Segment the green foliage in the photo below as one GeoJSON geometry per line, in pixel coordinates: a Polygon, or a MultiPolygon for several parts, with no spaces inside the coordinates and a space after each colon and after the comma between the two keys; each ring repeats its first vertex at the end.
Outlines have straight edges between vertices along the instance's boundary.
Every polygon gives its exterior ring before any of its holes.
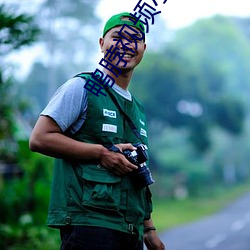
{"type": "Polygon", "coordinates": [[[249,83],[250,77],[248,73],[250,68],[249,58],[250,54],[249,42],[248,42],[244,33],[234,24],[233,19],[221,16],[216,16],[209,19],[203,19],[198,21],[193,25],[177,32],[174,43],[184,57],[189,58],[189,63],[195,67],[198,67],[204,78],[204,93],[212,98],[217,98],[223,95],[232,94],[232,95],[241,94],[245,95],[242,90],[244,88],[249,89],[249,83]]]}
{"type": "Polygon", "coordinates": [[[58,2],[58,0],[45,0],[38,6],[38,10],[36,14],[36,22],[39,26],[41,30],[40,43],[45,50],[45,56],[41,56],[42,60],[37,60],[32,67],[30,73],[24,81],[21,87],[20,94],[26,98],[31,100],[32,104],[32,115],[36,121],[37,116],[45,106],[58,87],[64,83],[68,78],[83,70],[89,71],[92,59],[98,48],[98,40],[101,34],[101,30],[99,26],[100,21],[95,12],[95,7],[99,1],[97,0],[88,1],[76,0],[75,1],[67,0],[58,2]]]}
{"type": "MultiPolygon", "coordinates": [[[[16,225],[8,225],[0,224],[0,248],[3,249],[14,250],[33,249],[48,250],[55,249],[59,249],[60,245],[59,235],[57,230],[47,228],[43,226],[34,226],[31,221],[26,221],[22,217],[21,220],[16,223],[16,225]]],[[[25,215],[27,219],[31,215],[25,215]]]]}
{"type": "Polygon", "coordinates": [[[142,64],[135,73],[131,89],[144,103],[149,122],[150,154],[150,167],[154,171],[156,182],[152,187],[156,197],[175,197],[181,189],[180,197],[187,195],[198,197],[213,192],[217,185],[234,185],[248,180],[250,176],[249,159],[248,154],[249,146],[247,140],[249,132],[249,99],[248,94],[250,86],[250,46],[245,34],[249,34],[247,25],[243,32],[235,24],[234,20],[219,15],[212,18],[200,20],[193,25],[177,31],[173,40],[167,43],[166,47],[159,52],[147,53],[142,64]]]}
{"type": "Polygon", "coordinates": [[[25,14],[16,15],[13,10],[11,10],[4,5],[2,3],[0,6],[0,55],[2,56],[7,54],[13,50],[17,49],[25,45],[29,45],[33,43],[36,39],[39,33],[39,29],[33,22],[33,17],[25,14]]]}
{"type": "MultiPolygon", "coordinates": [[[[15,161],[15,155],[17,147],[16,140],[14,135],[16,128],[16,123],[15,121],[20,113],[20,111],[24,111],[24,105],[20,105],[21,103],[24,104],[19,97],[17,93],[17,88],[14,84],[14,79],[10,77],[4,72],[7,68],[6,64],[4,69],[2,65],[0,67],[0,111],[1,115],[0,124],[0,160],[3,160],[7,162],[11,162],[15,161]]],[[[29,45],[34,42],[38,35],[39,31],[36,25],[34,25],[32,16],[27,15],[23,14],[17,15],[13,13],[14,12],[5,6],[6,5],[0,4],[0,56],[5,56],[9,53],[24,46],[25,45],[29,45]]]]}
{"type": "Polygon", "coordinates": [[[144,103],[150,121],[152,119],[156,119],[166,124],[166,123],[176,127],[189,123],[193,119],[190,116],[180,115],[176,108],[179,101],[183,98],[190,100],[194,100],[194,96],[196,92],[189,91],[185,82],[188,78],[193,80],[193,85],[198,81],[191,70],[186,66],[186,62],[177,56],[174,50],[173,53],[169,56],[164,54],[161,56],[157,54],[148,54],[145,58],[143,64],[135,73],[133,80],[136,84],[132,84],[131,89],[135,91],[137,95],[144,103]]]}
{"type": "Polygon", "coordinates": [[[0,69],[0,111],[1,115],[0,122],[0,160],[5,159],[6,162],[13,162],[15,159],[16,147],[16,143],[13,135],[15,130],[15,123],[13,122],[15,114],[15,111],[18,105],[17,100],[16,102],[15,94],[12,82],[10,78],[5,80],[4,80],[0,69]]]}
{"type": "Polygon", "coordinates": [[[143,64],[135,74],[134,81],[135,83],[133,89],[142,100],[144,102],[150,123],[156,120],[159,123],[172,126],[176,128],[185,127],[189,130],[189,140],[197,151],[202,154],[209,150],[212,145],[209,134],[211,129],[215,126],[219,126],[233,134],[239,134],[243,132],[244,124],[248,112],[245,108],[246,103],[249,103],[247,92],[245,90],[250,88],[250,78],[249,74],[250,66],[249,60],[250,52],[250,46],[245,37],[229,18],[219,16],[215,16],[214,18],[201,20],[191,26],[176,32],[176,37],[159,53],[149,54],[144,60],[143,64]],[[143,85],[138,84],[139,80],[143,85]]]}
{"type": "Polygon", "coordinates": [[[238,134],[243,130],[245,115],[246,117],[246,111],[242,104],[242,100],[236,99],[235,97],[231,98],[227,96],[223,97],[221,97],[214,105],[213,110],[214,114],[214,118],[222,128],[224,128],[234,134],[238,134]]]}
{"type": "Polygon", "coordinates": [[[25,248],[52,249],[58,248],[58,232],[53,232],[55,230],[47,229],[45,225],[46,221],[48,205],[50,194],[50,187],[51,183],[53,159],[39,154],[35,154],[30,151],[28,147],[28,141],[20,141],[19,144],[18,159],[18,163],[24,171],[24,176],[21,178],[13,178],[4,180],[1,184],[0,189],[0,205],[2,214],[0,228],[0,249],[23,249],[25,248]]]}
{"type": "Polygon", "coordinates": [[[207,195],[209,195],[209,192],[214,192],[211,188],[212,183],[213,185],[213,181],[211,177],[211,174],[207,166],[204,165],[204,162],[200,161],[195,162],[189,163],[189,166],[186,165],[186,169],[185,170],[187,178],[187,182],[186,185],[190,196],[193,197],[201,197],[207,195]]]}
{"type": "MultiPolygon", "coordinates": [[[[0,126],[0,140],[1,140],[6,137],[6,138],[10,138],[12,136],[14,128],[12,123],[13,115],[12,113],[15,108],[15,100],[13,97],[13,87],[10,79],[6,79],[6,81],[3,80],[3,76],[1,75],[0,76],[0,111],[1,115],[0,126]]],[[[0,73],[1,74],[1,70],[0,73]]]]}
{"type": "Polygon", "coordinates": [[[10,77],[4,78],[2,74],[0,69],[0,111],[1,115],[0,120],[0,161],[9,162],[16,162],[16,153],[18,149],[17,141],[19,129],[18,126],[18,121],[25,118],[20,118],[21,114],[25,114],[29,108],[27,101],[21,98],[18,92],[18,88],[14,84],[14,79],[10,77]]]}
{"type": "Polygon", "coordinates": [[[3,223],[15,223],[23,214],[32,212],[32,222],[35,224],[44,223],[45,218],[47,213],[47,209],[50,191],[50,184],[52,172],[52,168],[53,162],[51,158],[29,152],[28,143],[27,141],[20,141],[19,143],[18,162],[19,166],[23,169],[24,173],[23,177],[19,179],[17,178],[13,178],[4,181],[1,187],[0,198],[0,206],[3,213],[4,211],[5,217],[0,221],[3,223]]]}
{"type": "MultiPolygon", "coordinates": [[[[57,82],[57,74],[52,71],[60,65],[62,66],[63,62],[68,62],[64,65],[64,71],[69,74],[76,73],[77,71],[81,71],[84,63],[87,68],[94,52],[93,47],[98,45],[98,31],[100,31],[98,25],[100,21],[95,14],[95,7],[99,0],[86,1],[78,0],[73,1],[69,0],[66,0],[62,2],[57,0],[45,0],[40,6],[36,16],[36,20],[42,31],[40,40],[46,48],[46,52],[49,57],[48,65],[50,66],[50,85],[54,84],[52,80],[57,82]]],[[[55,89],[51,89],[50,91],[53,93],[55,89]]]]}
{"type": "Polygon", "coordinates": [[[190,134],[189,139],[190,141],[195,147],[198,152],[201,153],[205,152],[211,145],[211,141],[209,137],[209,124],[201,118],[202,119],[195,119],[190,128],[190,134]]]}

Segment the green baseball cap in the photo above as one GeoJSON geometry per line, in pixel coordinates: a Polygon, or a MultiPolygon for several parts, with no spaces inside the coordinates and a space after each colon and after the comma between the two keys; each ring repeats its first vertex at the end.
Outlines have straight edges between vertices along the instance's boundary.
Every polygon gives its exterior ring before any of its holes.
{"type": "Polygon", "coordinates": [[[125,24],[136,28],[140,30],[141,32],[145,33],[144,30],[144,25],[138,20],[135,25],[132,21],[128,20],[122,20],[122,18],[126,17],[134,19],[133,18],[129,12],[122,12],[124,13],[120,13],[113,16],[107,21],[104,27],[103,33],[103,37],[105,36],[108,31],[117,26],[121,26],[125,24]]]}

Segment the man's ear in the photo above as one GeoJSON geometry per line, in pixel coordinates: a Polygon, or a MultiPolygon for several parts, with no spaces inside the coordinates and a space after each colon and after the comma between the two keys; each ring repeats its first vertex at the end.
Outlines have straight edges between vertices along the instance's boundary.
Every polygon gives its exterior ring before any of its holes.
{"type": "Polygon", "coordinates": [[[104,38],[100,38],[99,40],[99,44],[101,49],[102,54],[104,52],[103,47],[104,42],[104,38]]]}

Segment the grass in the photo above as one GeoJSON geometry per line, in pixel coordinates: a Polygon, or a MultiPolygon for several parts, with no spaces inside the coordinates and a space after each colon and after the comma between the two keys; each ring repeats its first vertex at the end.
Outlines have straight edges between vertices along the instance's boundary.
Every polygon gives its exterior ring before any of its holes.
{"type": "Polygon", "coordinates": [[[157,227],[158,231],[162,231],[173,227],[182,224],[194,221],[204,217],[212,214],[220,210],[241,195],[245,193],[250,190],[249,183],[244,185],[239,186],[232,188],[223,188],[217,189],[215,193],[209,197],[190,198],[183,200],[154,200],[154,211],[152,216],[154,221],[155,226],[157,227]]]}

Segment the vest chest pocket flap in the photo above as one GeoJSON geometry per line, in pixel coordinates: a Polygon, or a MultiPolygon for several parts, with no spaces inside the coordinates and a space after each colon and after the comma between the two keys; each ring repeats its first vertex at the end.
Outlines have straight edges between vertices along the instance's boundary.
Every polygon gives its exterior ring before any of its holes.
{"type": "Polygon", "coordinates": [[[100,165],[87,165],[89,166],[84,166],[82,175],[83,185],[82,205],[94,209],[109,210],[113,211],[117,211],[119,210],[121,195],[121,187],[120,183],[121,181],[121,177],[115,175],[100,165]]]}

